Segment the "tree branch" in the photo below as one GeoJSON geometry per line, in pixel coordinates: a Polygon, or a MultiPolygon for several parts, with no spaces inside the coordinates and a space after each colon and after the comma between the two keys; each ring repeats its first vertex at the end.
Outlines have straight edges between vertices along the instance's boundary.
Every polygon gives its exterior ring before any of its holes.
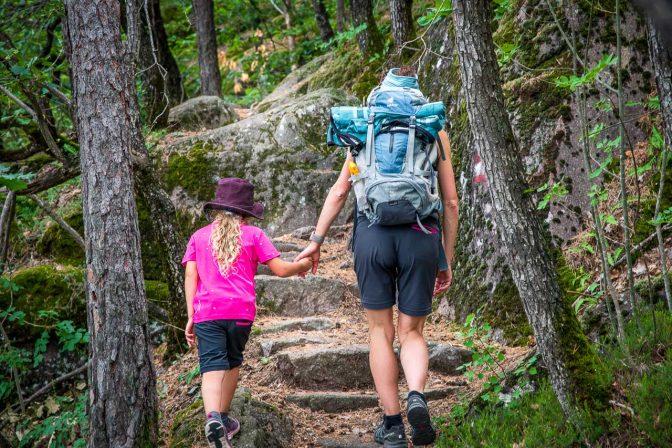
{"type": "Polygon", "coordinates": [[[42,201],[39,197],[33,194],[26,195],[37,203],[40,208],[41,208],[69,234],[77,243],[82,249],[85,249],[85,244],[84,240],[80,234],[73,228],[49,206],[46,202],[42,201]]]}
{"type": "Polygon", "coordinates": [[[10,91],[2,85],[0,85],[0,90],[6,95],[13,101],[27,112],[33,119],[33,120],[37,121],[37,115],[35,111],[31,108],[24,102],[10,91]]]}
{"type": "Polygon", "coordinates": [[[25,195],[38,193],[49,189],[73,178],[80,174],[80,165],[75,163],[61,167],[57,167],[52,165],[45,169],[43,175],[32,182],[28,184],[27,188],[17,191],[17,195],[25,195]]]}
{"type": "Polygon", "coordinates": [[[15,162],[24,160],[35,154],[41,152],[41,148],[34,145],[32,145],[27,148],[20,150],[10,151],[6,151],[0,150],[0,162],[15,162]]]}

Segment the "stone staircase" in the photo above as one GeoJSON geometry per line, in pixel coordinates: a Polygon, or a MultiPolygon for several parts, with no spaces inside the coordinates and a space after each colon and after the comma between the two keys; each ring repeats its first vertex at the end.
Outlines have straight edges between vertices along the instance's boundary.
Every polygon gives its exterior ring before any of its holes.
{"type": "MultiPolygon", "coordinates": [[[[259,313],[248,348],[241,384],[261,399],[276,405],[294,420],[294,446],[317,446],[337,448],[378,446],[372,443],[372,430],[382,416],[368,363],[369,354],[367,326],[363,310],[359,306],[358,294],[351,268],[339,268],[350,255],[336,256],[328,252],[344,252],[344,241],[331,239],[323,248],[323,258],[331,261],[320,264],[320,272],[326,268],[327,274],[300,278],[282,279],[268,275],[262,266],[256,280],[259,313]]],[[[432,408],[438,403],[454,402],[466,386],[457,367],[471,359],[471,352],[456,344],[444,326],[428,324],[428,336],[430,355],[430,373],[426,395],[432,408]]],[[[293,259],[303,246],[300,241],[286,241],[273,241],[285,259],[293,259]]],[[[403,384],[403,371],[400,367],[400,398],[404,399],[407,391],[403,384]]]]}

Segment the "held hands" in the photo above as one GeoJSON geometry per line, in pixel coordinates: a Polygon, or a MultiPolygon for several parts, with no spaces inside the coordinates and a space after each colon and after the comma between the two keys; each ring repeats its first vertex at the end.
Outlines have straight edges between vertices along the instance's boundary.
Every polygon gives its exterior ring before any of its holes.
{"type": "MultiPolygon", "coordinates": [[[[320,256],[320,245],[312,241],[293,261],[297,262],[304,259],[310,260],[310,265],[306,268],[308,269],[312,267],[311,273],[314,274],[317,272],[320,256]]],[[[300,275],[305,276],[305,272],[300,275]]]]}
{"type": "Polygon", "coordinates": [[[438,272],[434,289],[433,295],[436,296],[448,290],[451,285],[452,281],[452,267],[449,265],[447,270],[438,272]]]}
{"type": "Polygon", "coordinates": [[[190,317],[186,325],[184,333],[187,341],[187,343],[190,348],[196,345],[196,337],[194,331],[194,325],[193,318],[190,317]]]}

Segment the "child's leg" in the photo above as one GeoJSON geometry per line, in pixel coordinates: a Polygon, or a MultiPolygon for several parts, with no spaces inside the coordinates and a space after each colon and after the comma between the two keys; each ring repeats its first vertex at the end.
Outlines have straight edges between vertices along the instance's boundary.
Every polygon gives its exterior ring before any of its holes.
{"type": "Polygon", "coordinates": [[[223,396],[223,379],[227,376],[225,370],[219,370],[215,371],[211,371],[207,372],[202,375],[202,383],[201,387],[205,411],[208,415],[214,412],[220,413],[221,409],[221,400],[223,396]]]}
{"type": "Polygon", "coordinates": [[[227,371],[221,380],[221,392],[220,407],[218,408],[222,414],[229,414],[231,403],[238,383],[240,371],[240,366],[227,371]]]}

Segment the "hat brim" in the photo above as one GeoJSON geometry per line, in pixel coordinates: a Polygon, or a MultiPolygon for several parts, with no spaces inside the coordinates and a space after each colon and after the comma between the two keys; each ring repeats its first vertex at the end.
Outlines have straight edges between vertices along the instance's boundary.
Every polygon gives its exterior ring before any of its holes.
{"type": "Polygon", "coordinates": [[[208,202],[203,205],[204,210],[212,209],[230,211],[241,214],[247,216],[251,216],[261,220],[263,220],[264,210],[264,206],[260,203],[254,203],[251,209],[247,209],[234,206],[218,202],[208,202]]]}

